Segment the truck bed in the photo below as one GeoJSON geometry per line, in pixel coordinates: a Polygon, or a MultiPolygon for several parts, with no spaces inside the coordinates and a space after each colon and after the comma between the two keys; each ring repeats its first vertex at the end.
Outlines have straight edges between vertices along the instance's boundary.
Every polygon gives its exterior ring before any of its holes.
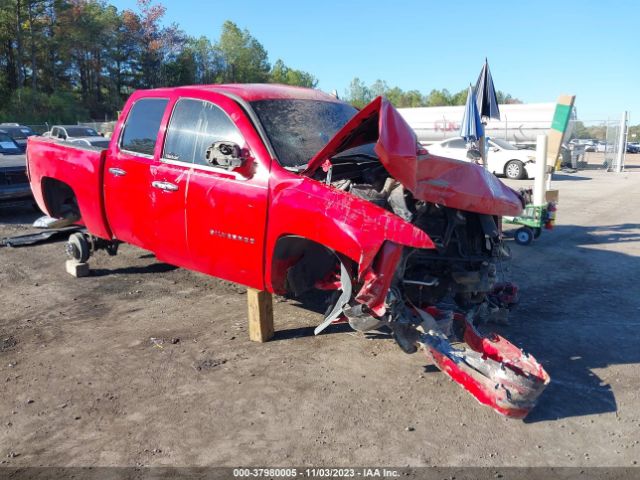
{"type": "Polygon", "coordinates": [[[29,178],[34,197],[40,208],[49,215],[54,216],[56,212],[50,211],[45,192],[50,179],[56,180],[65,184],[74,192],[80,210],[81,218],[80,223],[85,225],[90,232],[99,237],[110,239],[112,235],[106,220],[104,205],[103,184],[103,169],[107,150],[93,147],[58,142],[52,139],[41,137],[30,137],[27,146],[27,161],[29,178]]]}

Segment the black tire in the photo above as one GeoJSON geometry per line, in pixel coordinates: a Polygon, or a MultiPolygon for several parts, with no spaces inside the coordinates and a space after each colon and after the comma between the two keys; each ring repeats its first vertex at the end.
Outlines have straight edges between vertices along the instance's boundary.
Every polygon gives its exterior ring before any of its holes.
{"type": "Polygon", "coordinates": [[[533,238],[535,239],[539,238],[542,232],[542,229],[539,227],[537,227],[533,229],[533,238]]]}
{"type": "Polygon", "coordinates": [[[531,228],[527,227],[522,227],[517,229],[514,236],[514,239],[517,244],[525,246],[530,244],[533,240],[534,236],[534,232],[531,228]]]}
{"type": "Polygon", "coordinates": [[[89,259],[90,253],[90,247],[88,242],[84,234],[76,232],[70,235],[68,242],[65,248],[67,255],[73,259],[81,263],[85,263],[89,259]]]}
{"type": "Polygon", "coordinates": [[[510,160],[505,166],[504,173],[507,178],[519,180],[524,179],[527,177],[525,168],[523,163],[519,160],[510,160]]]}

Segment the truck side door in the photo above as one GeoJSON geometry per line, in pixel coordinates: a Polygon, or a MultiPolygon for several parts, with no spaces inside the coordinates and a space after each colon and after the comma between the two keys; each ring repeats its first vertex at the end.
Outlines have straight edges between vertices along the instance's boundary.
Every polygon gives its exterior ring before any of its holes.
{"type": "Polygon", "coordinates": [[[191,119],[190,123],[182,123],[183,130],[180,138],[172,139],[171,124],[168,129],[164,156],[192,155],[193,163],[189,181],[186,205],[187,241],[191,263],[190,268],[221,278],[260,289],[264,287],[264,243],[267,217],[268,183],[271,158],[257,133],[242,109],[232,100],[220,94],[209,94],[206,99],[190,98],[179,99],[174,109],[173,118],[191,119]],[[217,141],[233,142],[240,147],[244,160],[241,166],[233,168],[222,167],[206,160],[206,151],[217,141]]]}
{"type": "MultiPolygon", "coordinates": [[[[104,180],[105,209],[108,222],[114,237],[122,241],[153,251],[155,246],[154,219],[154,211],[152,203],[152,179],[151,168],[158,165],[156,146],[162,122],[169,98],[143,97],[134,100],[128,112],[122,114],[127,116],[124,125],[120,125],[115,133],[119,141],[111,144],[105,165],[104,180]]],[[[177,225],[174,229],[181,228],[184,236],[184,221],[181,226],[177,225]]]]}

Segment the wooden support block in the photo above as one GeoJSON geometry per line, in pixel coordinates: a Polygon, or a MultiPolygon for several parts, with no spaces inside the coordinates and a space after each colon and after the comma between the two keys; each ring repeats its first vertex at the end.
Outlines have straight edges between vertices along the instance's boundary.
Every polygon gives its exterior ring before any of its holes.
{"type": "Polygon", "coordinates": [[[274,333],[272,296],[270,292],[247,288],[248,317],[249,323],[249,336],[251,341],[261,342],[265,342],[272,338],[274,333]]]}
{"type": "Polygon", "coordinates": [[[67,273],[68,273],[77,278],[84,277],[88,276],[90,272],[88,263],[80,263],[75,260],[71,259],[66,261],[65,266],[67,273]]]}

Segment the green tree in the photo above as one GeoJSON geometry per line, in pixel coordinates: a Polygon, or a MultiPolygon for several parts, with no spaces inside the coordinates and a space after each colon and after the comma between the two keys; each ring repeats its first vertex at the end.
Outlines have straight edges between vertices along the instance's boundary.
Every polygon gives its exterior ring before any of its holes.
{"type": "Polygon", "coordinates": [[[369,87],[369,92],[372,99],[381,96],[386,96],[387,92],[389,88],[386,82],[382,80],[378,79],[369,87]]]}
{"type": "Polygon", "coordinates": [[[452,104],[452,98],[450,92],[446,89],[439,90],[433,89],[429,94],[426,99],[426,106],[432,107],[439,106],[448,106],[452,104]]]}
{"type": "Polygon", "coordinates": [[[221,74],[223,66],[223,61],[217,48],[208,38],[202,36],[198,38],[192,38],[187,41],[186,48],[193,57],[195,72],[194,84],[207,84],[214,83],[221,74]]]}
{"type": "Polygon", "coordinates": [[[0,109],[0,117],[23,123],[74,123],[80,120],[85,120],[89,118],[89,111],[82,104],[81,97],[70,92],[57,92],[50,94],[34,91],[29,86],[16,90],[4,101],[0,109]],[[38,105],[37,109],[33,110],[31,105],[38,105]]]}
{"type": "Polygon", "coordinates": [[[270,74],[270,82],[312,88],[316,88],[318,81],[314,76],[307,72],[290,68],[285,65],[283,61],[279,59],[275,63],[272,68],[270,74]]]}
{"type": "Polygon", "coordinates": [[[467,100],[468,93],[468,89],[464,89],[454,94],[451,98],[451,105],[465,105],[467,100]]]}
{"type": "Polygon", "coordinates": [[[403,99],[402,103],[402,107],[408,107],[412,108],[425,106],[426,104],[425,100],[423,96],[419,91],[415,90],[410,90],[405,93],[403,99]]]}
{"type": "Polygon", "coordinates": [[[524,103],[520,100],[507,93],[503,92],[499,90],[496,92],[496,96],[499,104],[521,104],[524,103]]]}
{"type": "Polygon", "coordinates": [[[222,61],[221,79],[225,82],[236,83],[265,82],[269,80],[270,67],[266,50],[246,29],[242,30],[234,23],[228,20],[223,23],[220,39],[217,45],[222,61]]]}
{"type": "Polygon", "coordinates": [[[363,81],[362,81],[357,77],[353,79],[345,93],[346,100],[356,107],[361,108],[370,102],[373,98],[370,90],[363,81]]]}

